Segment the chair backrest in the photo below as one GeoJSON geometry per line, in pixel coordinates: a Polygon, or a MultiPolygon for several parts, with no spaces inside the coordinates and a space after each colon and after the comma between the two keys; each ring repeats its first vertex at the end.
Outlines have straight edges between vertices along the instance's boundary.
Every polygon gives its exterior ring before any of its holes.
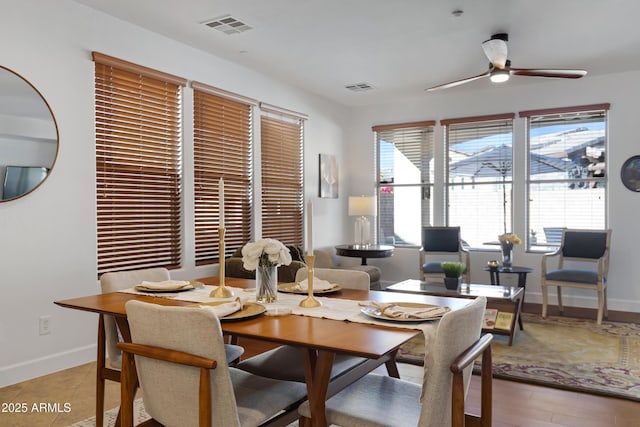
{"type": "Polygon", "coordinates": [[[582,259],[589,260],[596,260],[603,257],[607,254],[610,243],[611,229],[601,230],[593,230],[565,229],[562,238],[562,246],[561,251],[564,258],[582,259]]]}
{"type": "MultiPolygon", "coordinates": [[[[234,392],[226,359],[222,332],[219,321],[210,311],[196,308],[178,307],[169,307],[137,301],[130,301],[125,305],[133,343],[145,344],[193,354],[217,360],[217,367],[211,371],[212,409],[212,426],[239,426],[239,421],[234,392]]],[[[146,412],[163,425],[198,425],[199,369],[192,367],[136,356],[135,361],[146,412]]]]}
{"type": "MultiPolygon", "coordinates": [[[[480,337],[483,319],[486,306],[486,297],[478,297],[465,307],[461,309],[447,313],[440,321],[433,342],[426,342],[424,366],[425,370],[422,393],[422,409],[418,426],[438,427],[451,425],[451,401],[453,376],[450,367],[454,360],[480,337]]],[[[465,369],[463,376],[464,380],[465,397],[469,388],[473,364],[465,369]]]]}
{"type": "MultiPolygon", "coordinates": [[[[370,290],[370,276],[364,271],[327,268],[314,268],[314,277],[337,284],[344,288],[353,289],[370,290]]],[[[305,266],[297,271],[295,281],[298,282],[302,281],[308,277],[308,269],[305,266]]]]}
{"type": "Polygon", "coordinates": [[[428,227],[423,227],[422,234],[422,251],[427,252],[449,252],[454,253],[459,252],[461,244],[460,241],[460,227],[443,227],[432,226],[428,227]]]}
{"type": "MultiPolygon", "coordinates": [[[[150,268],[137,270],[104,273],[100,278],[101,290],[102,293],[108,293],[115,292],[132,287],[144,281],[162,281],[170,279],[170,272],[165,268],[150,268]]],[[[117,327],[113,317],[108,315],[104,317],[106,347],[110,365],[114,368],[119,369],[121,365],[121,352],[116,345],[119,340],[117,327]]]]}

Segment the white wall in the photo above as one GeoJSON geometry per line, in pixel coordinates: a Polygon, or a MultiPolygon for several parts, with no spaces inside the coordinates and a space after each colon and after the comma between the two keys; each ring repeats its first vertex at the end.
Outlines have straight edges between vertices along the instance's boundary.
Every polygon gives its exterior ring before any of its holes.
{"type": "MultiPolygon", "coordinates": [[[[319,153],[335,154],[340,161],[340,171],[347,169],[342,150],[349,110],[259,74],[66,0],[3,0],[0,18],[0,57],[3,65],[27,78],[48,101],[58,123],[60,139],[58,158],[50,176],[42,186],[26,197],[0,205],[0,387],[95,359],[96,315],[57,307],[52,301],[100,293],[96,275],[95,198],[95,168],[93,118],[93,64],[90,51],[96,51],[230,91],[310,115],[305,130],[305,166],[306,194],[315,201],[314,230],[324,230],[315,237],[315,245],[329,245],[342,240],[342,223],[333,219],[342,217],[346,198],[342,188],[339,199],[317,199],[319,153]],[[51,335],[38,336],[38,318],[42,315],[51,315],[51,335]]],[[[177,278],[203,277],[215,273],[214,267],[194,267],[192,227],[185,214],[185,247],[184,268],[171,273],[177,278]]],[[[191,172],[191,88],[185,90],[185,172],[191,172]]],[[[187,175],[185,186],[185,213],[194,212],[190,198],[192,179],[187,175]]]]}
{"type": "MultiPolygon", "coordinates": [[[[351,129],[349,159],[362,165],[362,158],[370,157],[371,125],[385,124],[513,112],[525,110],[611,102],[609,121],[609,146],[607,152],[608,192],[609,201],[608,222],[613,231],[608,295],[609,309],[640,312],[640,265],[635,259],[640,233],[637,218],[640,207],[640,195],[626,189],[620,181],[620,167],[627,158],[638,153],[638,132],[637,105],[640,89],[637,83],[640,71],[608,76],[589,76],[577,81],[541,79],[525,86],[493,86],[485,90],[452,89],[447,91],[416,94],[415,98],[406,102],[359,108],[351,129]]],[[[371,264],[380,265],[383,270],[383,282],[392,283],[409,277],[418,278],[418,248],[396,250],[392,259],[370,260],[371,264]]],[[[540,255],[524,253],[522,246],[515,246],[515,264],[534,268],[535,272],[529,275],[526,298],[530,302],[541,302],[540,285],[540,255]]],[[[514,231],[521,236],[525,235],[525,200],[517,194],[525,194],[523,174],[520,180],[514,182],[514,231]]],[[[476,283],[489,283],[488,273],[482,270],[488,260],[498,258],[497,252],[472,252],[472,281],[476,283]]],[[[568,289],[563,292],[563,302],[568,306],[596,307],[595,292],[568,289]]],[[[520,164],[515,163],[514,174],[524,171],[524,126],[521,119],[516,119],[514,150],[522,152],[520,164]]],[[[373,180],[373,169],[362,170],[361,174],[373,180]]],[[[436,138],[443,138],[442,128],[438,125],[435,132],[436,138]]],[[[482,215],[482,212],[470,212],[470,215],[482,215]]],[[[555,296],[550,300],[555,303],[555,296]]]]}

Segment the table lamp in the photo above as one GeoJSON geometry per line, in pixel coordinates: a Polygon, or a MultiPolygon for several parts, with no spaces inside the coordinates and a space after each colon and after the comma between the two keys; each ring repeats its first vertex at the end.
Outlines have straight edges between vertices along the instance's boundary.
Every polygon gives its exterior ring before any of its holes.
{"type": "Polygon", "coordinates": [[[366,247],[371,243],[370,238],[370,222],[367,216],[375,216],[376,212],[376,204],[374,196],[350,196],[348,206],[349,216],[356,216],[358,217],[355,222],[355,243],[357,246],[366,247]]]}

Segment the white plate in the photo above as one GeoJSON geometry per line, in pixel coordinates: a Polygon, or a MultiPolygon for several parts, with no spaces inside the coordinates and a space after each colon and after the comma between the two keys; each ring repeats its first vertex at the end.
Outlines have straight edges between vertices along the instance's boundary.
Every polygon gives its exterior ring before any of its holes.
{"type": "MultiPolygon", "coordinates": [[[[407,318],[396,318],[390,317],[383,315],[379,309],[374,307],[362,307],[361,312],[366,315],[375,319],[395,322],[412,323],[424,322],[428,321],[437,320],[441,318],[444,314],[438,315],[433,317],[421,319],[407,318]]],[[[399,306],[409,308],[417,308],[438,307],[440,306],[435,305],[419,303],[401,302],[399,303],[393,303],[399,306]]]]}
{"type": "Polygon", "coordinates": [[[204,286],[204,284],[200,282],[194,281],[189,281],[191,286],[186,286],[175,289],[167,288],[169,289],[152,289],[139,285],[135,286],[134,289],[141,292],[152,293],[174,293],[188,291],[204,286]]]}
{"type": "MultiPolygon", "coordinates": [[[[304,294],[304,295],[308,294],[308,290],[302,290],[296,288],[297,283],[284,283],[278,285],[278,291],[285,293],[304,294]]],[[[333,286],[328,289],[313,289],[313,295],[320,294],[328,294],[337,292],[342,289],[340,285],[336,284],[332,284],[333,286]]]]}

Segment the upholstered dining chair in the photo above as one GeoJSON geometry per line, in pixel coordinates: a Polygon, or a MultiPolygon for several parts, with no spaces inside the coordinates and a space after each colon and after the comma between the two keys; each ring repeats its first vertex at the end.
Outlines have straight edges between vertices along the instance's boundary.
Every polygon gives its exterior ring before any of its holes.
{"type": "Polygon", "coordinates": [[[280,381],[259,377],[227,365],[223,335],[219,320],[210,311],[197,308],[164,306],[137,301],[130,301],[125,305],[133,342],[117,344],[123,351],[122,369],[123,383],[123,400],[121,408],[122,426],[129,426],[132,421],[132,403],[135,390],[135,366],[146,412],[157,422],[166,427],[198,426],[258,426],[275,417],[284,423],[295,418],[295,409],[306,394],[306,385],[298,383],[280,381]]]}
{"type": "MultiPolygon", "coordinates": [[[[244,360],[237,365],[238,368],[260,376],[282,380],[305,382],[303,350],[294,346],[284,345],[244,360]]],[[[362,271],[333,269],[329,268],[314,268],[314,277],[337,284],[346,289],[358,289],[369,290],[369,275],[362,271]]],[[[332,380],[342,374],[364,363],[367,359],[343,354],[337,354],[334,359],[334,363],[331,375],[332,380]]],[[[308,278],[308,271],[305,266],[296,272],[296,283],[308,278]]],[[[398,371],[394,361],[389,361],[387,367],[391,374],[398,371]]]]}
{"type": "MultiPolygon", "coordinates": [[[[121,358],[121,353],[116,344],[121,341],[114,317],[107,315],[99,315],[98,340],[97,371],[96,412],[96,418],[102,418],[104,411],[105,380],[120,382],[121,358]],[[105,358],[105,345],[108,358],[109,367],[105,358]]],[[[101,292],[106,293],[115,292],[132,287],[144,281],[160,282],[170,279],[169,269],[164,268],[150,268],[135,270],[103,273],[100,278],[101,292]]],[[[241,346],[228,344],[224,347],[227,352],[227,359],[233,363],[237,363],[244,350],[241,346]]]]}
{"type": "MultiPolygon", "coordinates": [[[[462,309],[450,312],[443,316],[432,340],[427,340],[424,364],[425,371],[422,385],[378,374],[368,374],[335,395],[326,401],[327,424],[334,424],[342,426],[376,427],[411,426],[430,427],[465,426],[465,420],[475,419],[473,425],[491,427],[492,401],[491,333],[481,337],[482,322],[486,304],[486,297],[478,297],[462,309]],[[481,416],[465,414],[464,403],[469,387],[473,361],[482,355],[481,416]]],[[[299,406],[300,427],[310,426],[310,405],[306,402],[299,406]]]]}
{"type": "Polygon", "coordinates": [[[546,319],[548,304],[548,287],[557,286],[557,296],[559,312],[563,312],[561,288],[568,287],[596,290],[597,294],[597,325],[601,324],[603,317],[607,317],[607,279],[608,275],[610,246],[612,229],[597,230],[563,229],[561,245],[555,252],[544,254],[541,261],[541,285],[543,301],[542,312],[542,317],[546,319]],[[548,265],[549,260],[554,257],[558,257],[557,269],[549,270],[548,265]]]}
{"type": "Polygon", "coordinates": [[[446,261],[451,261],[453,257],[457,257],[458,261],[465,263],[465,269],[464,273],[466,282],[470,285],[470,259],[469,252],[462,244],[460,227],[429,226],[422,229],[422,245],[420,253],[421,276],[423,280],[427,278],[444,278],[444,273],[441,267],[441,262],[446,261]],[[435,256],[435,260],[430,259],[435,256]]]}

